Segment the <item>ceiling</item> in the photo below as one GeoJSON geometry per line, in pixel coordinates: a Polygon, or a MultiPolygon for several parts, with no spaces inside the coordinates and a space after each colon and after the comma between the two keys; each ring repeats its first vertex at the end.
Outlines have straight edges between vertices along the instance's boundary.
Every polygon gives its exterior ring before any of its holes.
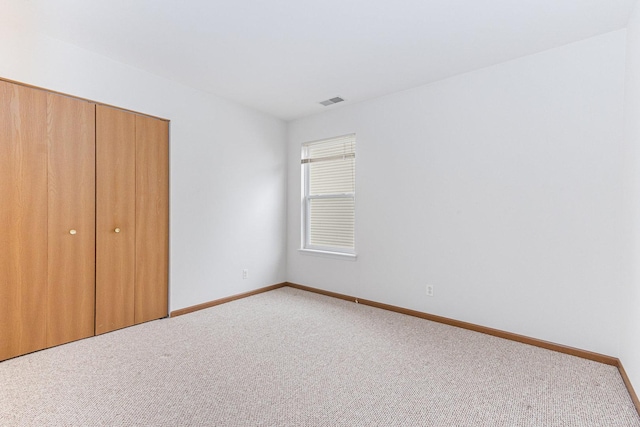
{"type": "Polygon", "coordinates": [[[268,0],[27,0],[39,29],[46,34],[147,71],[231,100],[286,120],[293,119],[392,93],[625,27],[636,0],[268,0]],[[343,97],[347,102],[325,107],[318,102],[337,96],[343,97]]]}

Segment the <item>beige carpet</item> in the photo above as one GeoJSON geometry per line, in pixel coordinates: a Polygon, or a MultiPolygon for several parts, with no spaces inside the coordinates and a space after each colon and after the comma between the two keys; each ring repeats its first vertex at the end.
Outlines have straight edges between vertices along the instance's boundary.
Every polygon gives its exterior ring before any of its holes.
{"type": "Polygon", "coordinates": [[[582,359],[423,320],[284,287],[277,290],[180,317],[152,322],[32,354],[0,363],[0,426],[595,426],[640,426],[640,420],[616,368],[582,359]]]}

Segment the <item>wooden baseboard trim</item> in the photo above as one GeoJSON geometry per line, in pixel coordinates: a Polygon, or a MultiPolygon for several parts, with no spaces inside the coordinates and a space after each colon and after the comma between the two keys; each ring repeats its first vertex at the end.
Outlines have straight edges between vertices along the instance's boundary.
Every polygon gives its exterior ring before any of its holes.
{"type": "Polygon", "coordinates": [[[280,283],[251,291],[212,301],[176,310],[171,312],[169,317],[175,317],[208,308],[240,299],[281,288],[288,285],[285,283],[280,283]]]}
{"type": "Polygon", "coordinates": [[[628,376],[627,375],[625,370],[620,360],[618,360],[618,364],[617,366],[624,383],[625,383],[627,389],[633,402],[638,413],[640,416],[640,400],[634,389],[628,376]]]}
{"type": "Polygon", "coordinates": [[[287,282],[283,285],[293,288],[311,292],[327,296],[361,304],[437,322],[518,342],[590,360],[617,367],[638,413],[640,416],[640,401],[627,375],[621,362],[618,358],[554,343],[500,330],[431,314],[377,302],[319,289],[289,282],[287,282]]]}
{"type": "Polygon", "coordinates": [[[362,304],[420,318],[498,337],[555,351],[579,357],[614,366],[618,366],[619,362],[617,358],[550,342],[496,329],[422,312],[368,300],[340,294],[293,283],[286,282],[286,286],[316,293],[362,304]]]}

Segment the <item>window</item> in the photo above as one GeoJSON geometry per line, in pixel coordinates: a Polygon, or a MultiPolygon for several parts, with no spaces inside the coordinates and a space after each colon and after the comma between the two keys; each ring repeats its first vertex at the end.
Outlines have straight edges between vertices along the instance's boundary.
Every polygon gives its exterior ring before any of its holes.
{"type": "Polygon", "coordinates": [[[303,206],[303,216],[302,245],[303,249],[348,254],[355,254],[354,224],[355,216],[355,134],[304,144],[302,148],[303,206]]]}

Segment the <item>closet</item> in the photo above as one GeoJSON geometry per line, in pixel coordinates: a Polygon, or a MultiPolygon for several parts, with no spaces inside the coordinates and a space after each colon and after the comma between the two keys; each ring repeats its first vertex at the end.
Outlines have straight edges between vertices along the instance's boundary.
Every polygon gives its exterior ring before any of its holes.
{"type": "Polygon", "coordinates": [[[95,333],[99,334],[135,324],[167,316],[167,263],[168,241],[166,232],[168,225],[168,126],[164,121],[98,104],[96,108],[96,194],[96,316],[95,333]]]}
{"type": "Polygon", "coordinates": [[[0,80],[0,225],[4,228],[0,234],[0,360],[167,316],[168,229],[168,121],[139,114],[6,81],[0,80]]]}

